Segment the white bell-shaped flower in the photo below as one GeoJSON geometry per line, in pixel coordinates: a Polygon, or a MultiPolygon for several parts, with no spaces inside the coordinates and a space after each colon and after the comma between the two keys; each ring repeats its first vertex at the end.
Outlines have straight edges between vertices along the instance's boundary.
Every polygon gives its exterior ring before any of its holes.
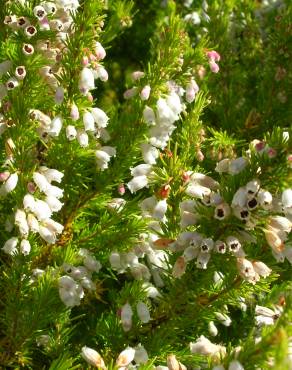
{"type": "Polygon", "coordinates": [[[3,251],[8,254],[12,255],[17,253],[17,249],[18,239],[17,237],[13,237],[11,238],[5,242],[3,247],[2,248],[3,251]]]}
{"type": "Polygon", "coordinates": [[[135,355],[135,351],[133,348],[129,347],[128,346],[125,350],[120,353],[117,359],[116,364],[117,367],[121,367],[123,368],[129,365],[134,359],[135,355]]]}
{"type": "Polygon", "coordinates": [[[131,307],[129,303],[127,303],[121,307],[121,320],[124,331],[126,332],[130,330],[132,326],[132,320],[133,312],[131,307]]]}
{"type": "Polygon", "coordinates": [[[98,352],[86,346],[84,346],[81,351],[81,355],[83,358],[88,364],[100,369],[106,369],[106,367],[104,361],[98,352]]]}
{"type": "Polygon", "coordinates": [[[148,307],[144,302],[140,301],[137,304],[137,312],[138,316],[142,323],[147,323],[151,320],[150,313],[148,307]]]}
{"type": "Polygon", "coordinates": [[[91,112],[94,118],[95,122],[99,128],[103,128],[107,127],[109,119],[109,118],[104,111],[99,108],[93,108],[92,107],[91,112]]]}

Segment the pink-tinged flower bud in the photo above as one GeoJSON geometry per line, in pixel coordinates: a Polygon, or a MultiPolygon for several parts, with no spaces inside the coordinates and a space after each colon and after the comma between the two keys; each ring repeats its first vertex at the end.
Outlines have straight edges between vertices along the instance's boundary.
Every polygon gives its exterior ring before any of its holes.
{"type": "Polygon", "coordinates": [[[273,158],[277,156],[277,151],[275,149],[271,148],[270,147],[267,151],[267,154],[269,158],[273,158]]]}
{"type": "Polygon", "coordinates": [[[44,17],[43,19],[39,21],[40,30],[43,31],[48,31],[50,30],[50,26],[49,21],[47,17],[44,17]]]}
{"type": "Polygon", "coordinates": [[[88,101],[92,103],[94,99],[92,94],[89,92],[88,91],[87,96],[88,101]]]}
{"type": "Polygon", "coordinates": [[[106,369],[106,367],[104,361],[98,352],[88,347],[84,346],[82,349],[81,355],[83,358],[88,364],[100,369],[106,369]]]}
{"type": "Polygon", "coordinates": [[[207,57],[211,60],[215,61],[216,62],[220,61],[221,57],[219,53],[215,51],[209,51],[211,52],[207,52],[207,57]]]}
{"type": "Polygon", "coordinates": [[[86,67],[89,63],[89,60],[87,56],[83,56],[82,59],[82,64],[81,62],[82,66],[86,67]]]}
{"type": "Polygon", "coordinates": [[[97,75],[97,79],[98,77],[101,81],[105,82],[108,81],[108,73],[104,67],[100,66],[98,66],[98,68],[96,69],[97,75]]]}
{"type": "Polygon", "coordinates": [[[145,73],[141,71],[136,71],[134,72],[133,72],[131,76],[133,81],[136,81],[144,77],[145,75],[145,73]]]}
{"type": "Polygon", "coordinates": [[[197,93],[199,90],[199,88],[197,84],[194,80],[190,80],[192,81],[187,85],[186,90],[186,101],[189,103],[193,102],[197,93]]]}
{"type": "Polygon", "coordinates": [[[267,265],[260,261],[256,261],[252,263],[255,271],[256,273],[264,278],[265,278],[270,275],[272,271],[267,265]]]}
{"type": "Polygon", "coordinates": [[[94,54],[90,54],[89,56],[89,60],[92,62],[96,61],[97,59],[95,55],[94,54]]]}
{"type": "Polygon", "coordinates": [[[190,173],[187,172],[189,171],[184,171],[182,175],[182,178],[183,182],[188,182],[190,179],[190,173]]]}
{"type": "Polygon", "coordinates": [[[27,56],[32,55],[34,52],[34,47],[30,44],[24,44],[22,48],[23,53],[27,56]]]}
{"type": "Polygon", "coordinates": [[[178,361],[175,355],[171,354],[172,355],[168,355],[167,360],[167,369],[172,370],[186,370],[186,367],[178,361]]]}
{"type": "Polygon", "coordinates": [[[134,359],[135,354],[135,350],[133,348],[129,347],[120,353],[116,362],[116,366],[119,368],[124,368],[130,364],[134,359]]]}
{"type": "Polygon", "coordinates": [[[27,189],[30,193],[34,193],[36,190],[35,184],[33,182],[29,182],[27,185],[27,189]]]}
{"type": "Polygon", "coordinates": [[[62,104],[62,103],[64,99],[64,91],[63,87],[59,86],[56,90],[55,95],[55,100],[56,104],[62,104]]]}
{"type": "Polygon", "coordinates": [[[277,254],[277,252],[281,252],[283,251],[285,246],[284,245],[283,241],[281,239],[275,231],[270,229],[264,231],[267,243],[277,254]]]}
{"type": "Polygon", "coordinates": [[[15,77],[16,75],[17,79],[22,80],[24,79],[26,75],[26,71],[25,66],[18,66],[15,71],[15,77]]]}
{"type": "Polygon", "coordinates": [[[200,162],[202,162],[204,159],[205,158],[204,155],[201,150],[198,150],[196,154],[197,160],[200,162]]]}
{"type": "Polygon", "coordinates": [[[141,100],[146,101],[144,100],[148,100],[150,95],[151,89],[152,88],[148,85],[146,85],[142,90],[140,93],[141,100]]]}
{"type": "Polygon", "coordinates": [[[124,195],[126,190],[124,184],[119,184],[118,188],[118,192],[120,195],[124,195]]]}
{"type": "Polygon", "coordinates": [[[6,181],[9,177],[10,176],[10,172],[6,171],[1,173],[0,174],[0,181],[2,182],[6,181]]]}
{"type": "Polygon", "coordinates": [[[78,107],[74,104],[72,104],[70,114],[70,116],[73,121],[77,121],[79,118],[80,117],[78,107]]]}
{"type": "Polygon", "coordinates": [[[266,145],[267,144],[263,141],[259,141],[255,144],[255,148],[257,152],[259,152],[263,151],[266,145]]]}
{"type": "Polygon", "coordinates": [[[201,80],[205,77],[206,73],[206,70],[204,66],[199,66],[198,71],[197,70],[198,75],[201,80]]]}
{"type": "Polygon", "coordinates": [[[97,59],[100,60],[104,59],[106,55],[106,52],[102,45],[98,42],[96,42],[95,52],[96,54],[97,59]]]}
{"type": "Polygon", "coordinates": [[[219,65],[215,62],[212,60],[210,60],[209,63],[210,68],[213,73],[218,73],[219,71],[219,65]]]}
{"type": "Polygon", "coordinates": [[[177,278],[181,278],[184,273],[185,273],[187,265],[187,263],[184,257],[185,256],[181,256],[179,257],[178,257],[173,267],[172,274],[173,277],[177,278]]]}
{"type": "Polygon", "coordinates": [[[129,89],[124,92],[123,96],[125,99],[129,99],[133,97],[137,94],[138,90],[137,87],[132,87],[134,88],[129,89]]]}

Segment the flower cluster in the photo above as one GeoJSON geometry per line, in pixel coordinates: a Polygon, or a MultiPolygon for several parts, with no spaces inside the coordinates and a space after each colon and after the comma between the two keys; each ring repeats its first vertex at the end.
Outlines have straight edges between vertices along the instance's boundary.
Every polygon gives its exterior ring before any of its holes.
{"type": "MultiPolygon", "coordinates": [[[[131,306],[128,302],[122,306],[121,311],[120,313],[122,326],[125,332],[131,330],[132,325],[132,321],[133,311],[131,306]]],[[[137,314],[139,318],[142,323],[147,323],[151,320],[150,313],[148,307],[145,302],[139,301],[138,302],[136,306],[137,314]]]]}
{"type": "MultiPolygon", "coordinates": [[[[46,242],[51,244],[56,242],[57,236],[63,232],[63,226],[51,218],[52,214],[59,211],[63,205],[59,199],[63,196],[63,190],[56,186],[51,184],[53,182],[61,182],[63,174],[55,169],[50,169],[43,166],[39,168],[39,172],[34,172],[33,177],[34,183],[30,182],[28,186],[31,192],[26,194],[23,199],[23,203],[21,208],[17,208],[14,215],[14,223],[8,219],[6,226],[6,230],[9,232],[13,230],[15,224],[17,227],[22,240],[20,244],[20,252],[27,255],[30,251],[30,244],[27,239],[30,233],[38,233],[46,242]],[[39,194],[43,199],[38,198],[31,193],[39,192],[39,194]]],[[[14,237],[7,241],[2,249],[9,254],[13,254],[17,252],[18,238],[14,237]]]]}
{"type": "MultiPolygon", "coordinates": [[[[148,362],[148,356],[147,352],[144,347],[140,343],[134,348],[128,347],[120,353],[116,361],[116,365],[117,369],[122,370],[127,368],[131,368],[135,369],[144,364],[148,362]],[[131,364],[134,361],[136,365],[131,364]]],[[[107,369],[103,359],[99,353],[93,349],[85,346],[82,349],[81,355],[86,362],[94,367],[102,369],[107,369]]]]}
{"type": "Polygon", "coordinates": [[[95,284],[92,279],[92,274],[100,272],[101,266],[100,262],[86,249],[80,249],[80,255],[83,261],[83,266],[81,265],[76,267],[67,263],[63,263],[62,269],[67,275],[60,277],[58,282],[59,286],[59,295],[62,301],[66,306],[71,307],[75,306],[80,305],[80,301],[84,296],[84,289],[91,291],[95,291],[95,284]]]}
{"type": "MultiPolygon", "coordinates": [[[[151,166],[154,165],[159,157],[159,149],[164,150],[172,134],[176,127],[175,122],[179,120],[181,112],[184,110],[185,106],[183,99],[184,94],[187,102],[190,103],[194,101],[196,95],[199,90],[198,85],[192,77],[185,90],[173,81],[169,81],[167,85],[169,92],[165,97],[161,97],[157,100],[155,112],[151,107],[146,105],[143,111],[143,116],[144,120],[149,127],[148,140],[145,142],[141,143],[141,150],[143,159],[145,163],[141,165],[141,168],[145,168],[146,173],[140,174],[132,173],[133,179],[127,184],[130,191],[134,193],[139,190],[148,185],[147,175],[151,172],[151,166]],[[142,167],[144,165],[150,165],[147,167],[142,167]]],[[[148,100],[150,92],[150,88],[148,85],[142,89],[141,96],[141,100],[148,100]],[[147,99],[145,99],[145,88],[147,92],[147,99]]]]}

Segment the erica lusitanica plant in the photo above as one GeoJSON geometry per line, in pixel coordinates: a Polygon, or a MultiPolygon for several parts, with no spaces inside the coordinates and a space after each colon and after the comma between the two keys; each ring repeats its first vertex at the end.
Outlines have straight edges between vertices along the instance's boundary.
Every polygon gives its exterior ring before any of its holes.
{"type": "Polygon", "coordinates": [[[75,369],[142,370],[292,370],[292,351],[292,142],[291,78],[292,8],[289,0],[47,0],[1,0],[0,13],[0,369],[71,370],[75,369]]]}

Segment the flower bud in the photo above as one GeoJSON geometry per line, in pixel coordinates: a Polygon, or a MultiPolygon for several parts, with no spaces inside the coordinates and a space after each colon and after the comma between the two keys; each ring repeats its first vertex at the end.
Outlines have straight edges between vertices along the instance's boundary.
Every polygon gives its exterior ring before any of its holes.
{"type": "Polygon", "coordinates": [[[10,176],[7,180],[4,185],[4,189],[6,193],[10,193],[11,192],[16,188],[18,181],[18,177],[17,173],[13,173],[15,174],[11,174],[10,176]]]}
{"type": "Polygon", "coordinates": [[[143,115],[144,119],[147,124],[151,125],[155,124],[155,114],[152,108],[151,108],[147,106],[146,106],[143,111],[143,115]]]}
{"type": "Polygon", "coordinates": [[[267,243],[275,252],[280,252],[284,250],[284,245],[282,240],[281,239],[274,230],[271,230],[269,229],[264,231],[267,243]]]}
{"type": "Polygon", "coordinates": [[[77,133],[77,139],[81,147],[83,147],[83,148],[88,146],[88,136],[86,132],[82,130],[78,130],[77,133]]]}
{"type": "Polygon", "coordinates": [[[272,271],[267,265],[260,261],[256,261],[252,263],[253,265],[253,267],[256,273],[264,278],[265,278],[270,275],[272,271]]]}
{"type": "Polygon", "coordinates": [[[124,184],[119,184],[118,188],[118,192],[120,195],[124,195],[126,190],[125,191],[125,187],[124,184]]]}
{"type": "Polygon", "coordinates": [[[5,253],[12,255],[17,253],[17,250],[18,238],[14,237],[6,241],[2,249],[5,253]]]}
{"type": "Polygon", "coordinates": [[[209,63],[210,68],[213,73],[218,73],[220,68],[219,69],[219,65],[215,62],[211,60],[209,63]]]}
{"type": "Polygon", "coordinates": [[[116,366],[119,367],[123,367],[123,368],[129,365],[134,359],[135,354],[135,350],[133,348],[129,347],[120,353],[116,362],[116,366]]]}
{"type": "Polygon", "coordinates": [[[66,128],[66,136],[69,141],[71,141],[75,139],[77,135],[77,132],[75,127],[71,125],[68,125],[66,128]]]}
{"type": "Polygon", "coordinates": [[[88,347],[84,346],[82,349],[81,355],[83,358],[88,364],[93,366],[97,368],[106,369],[106,367],[104,361],[98,352],[88,347]]]}
{"type": "Polygon", "coordinates": [[[147,306],[144,302],[139,301],[137,304],[137,312],[138,316],[142,323],[148,323],[151,319],[149,310],[147,306]]]}
{"type": "Polygon", "coordinates": [[[5,172],[1,172],[0,175],[0,182],[4,182],[9,178],[10,174],[10,172],[6,171],[5,172]]]}
{"type": "Polygon", "coordinates": [[[64,99],[64,91],[63,87],[59,86],[56,90],[55,95],[55,100],[56,104],[62,104],[62,103],[64,99]]]}
{"type": "Polygon", "coordinates": [[[95,123],[96,123],[99,128],[105,128],[108,124],[109,118],[104,111],[98,108],[92,108],[91,111],[91,113],[94,118],[95,123]]]}
{"type": "Polygon", "coordinates": [[[234,361],[231,361],[229,365],[228,370],[244,370],[244,368],[240,362],[236,360],[232,360],[234,361]]]}
{"type": "MultiPolygon", "coordinates": [[[[129,303],[126,303],[121,309],[121,320],[124,331],[126,332],[130,330],[132,326],[132,320],[133,312],[131,307],[129,303]]],[[[131,359],[130,363],[132,361],[131,359]]]]}
{"type": "Polygon", "coordinates": [[[145,75],[145,73],[141,71],[136,71],[134,72],[133,72],[131,76],[133,81],[136,81],[144,77],[145,75]]]}
{"type": "Polygon", "coordinates": [[[24,255],[28,255],[30,253],[31,247],[31,246],[28,240],[24,239],[23,239],[20,244],[20,252],[24,255]]]}
{"type": "Polygon", "coordinates": [[[85,112],[83,115],[83,122],[85,131],[95,131],[95,121],[93,115],[89,112],[85,112]]]}
{"type": "Polygon", "coordinates": [[[61,117],[59,116],[57,116],[52,120],[49,132],[50,136],[55,137],[59,136],[61,129],[62,129],[62,125],[63,121],[61,117]]]}
{"type": "Polygon", "coordinates": [[[148,100],[150,95],[151,89],[152,88],[148,85],[144,86],[146,87],[143,87],[142,91],[140,93],[140,97],[142,101],[148,100]]]}
{"type": "Polygon", "coordinates": [[[97,60],[101,60],[105,58],[106,54],[106,52],[102,45],[100,44],[102,43],[96,42],[95,47],[95,52],[97,59],[97,60]]]}
{"type": "Polygon", "coordinates": [[[74,104],[72,104],[70,114],[70,116],[73,121],[77,121],[79,118],[79,112],[78,107],[74,104]]]}
{"type": "Polygon", "coordinates": [[[135,354],[134,361],[138,364],[143,364],[147,363],[147,362],[149,358],[147,352],[144,347],[140,344],[136,347],[135,348],[135,354]]]}
{"type": "Polygon", "coordinates": [[[133,87],[133,88],[126,90],[123,95],[124,99],[129,99],[135,96],[138,92],[138,91],[137,87],[133,87]]]}
{"type": "Polygon", "coordinates": [[[210,321],[208,325],[208,330],[210,334],[210,335],[215,336],[217,336],[218,332],[218,330],[213,321],[210,321]]]}

